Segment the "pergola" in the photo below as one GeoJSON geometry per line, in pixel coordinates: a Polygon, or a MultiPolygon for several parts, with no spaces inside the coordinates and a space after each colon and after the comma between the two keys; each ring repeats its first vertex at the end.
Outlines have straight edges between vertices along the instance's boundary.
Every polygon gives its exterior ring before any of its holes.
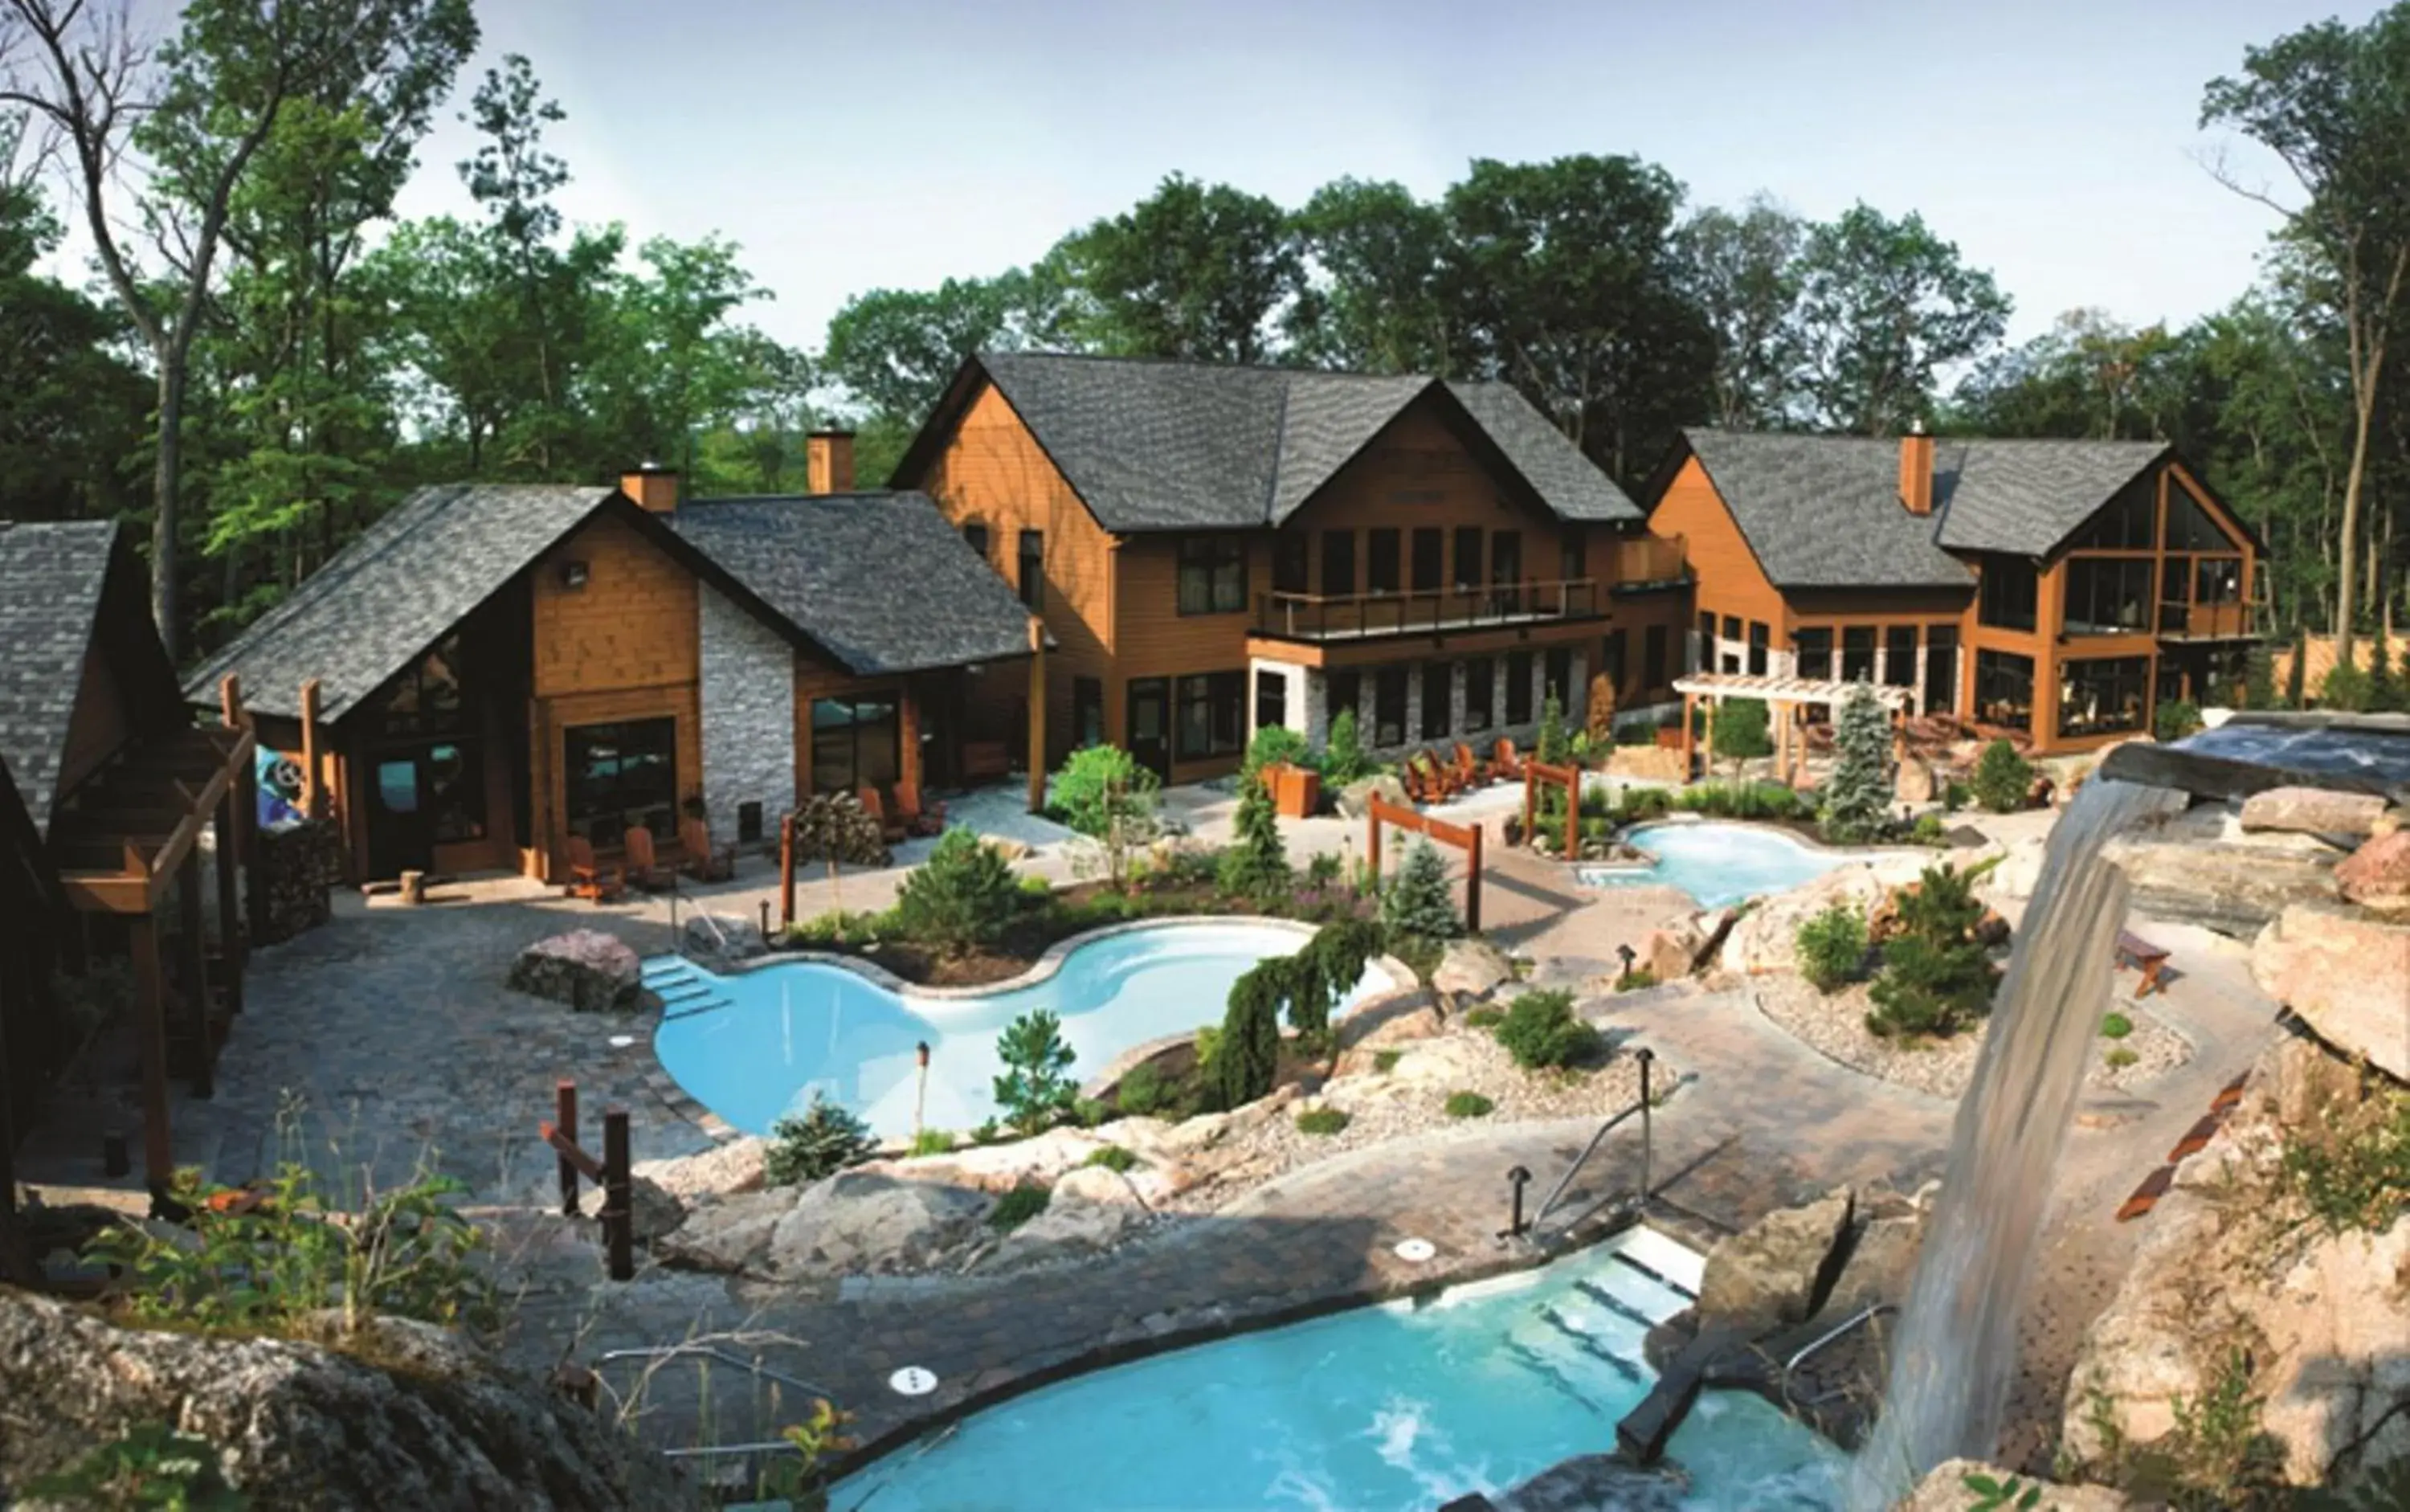
{"type": "Polygon", "coordinates": [[[51,820],[48,848],[68,904],[80,913],[115,916],[124,923],[134,974],[142,1081],[144,1174],[155,1200],[165,1198],[174,1169],[167,1098],[170,1035],[189,1052],[184,1060],[196,1097],[211,1097],[219,1032],[215,1011],[240,1012],[247,938],[237,900],[237,868],[245,872],[244,907],[254,923],[264,914],[265,879],[253,851],[256,826],[255,741],[234,678],[222,685],[223,728],[181,724],[132,739],[63,805],[51,820]],[[206,948],[199,836],[212,825],[220,951],[212,960],[206,948]],[[177,915],[176,981],[171,991],[164,962],[160,915],[172,899],[177,915]]]}
{"type": "Polygon", "coordinates": [[[1802,678],[1731,673],[1698,673],[1677,678],[1673,688],[1683,696],[1682,751],[1686,778],[1694,753],[1693,715],[1701,699],[1707,700],[1706,746],[1712,753],[1715,712],[1727,698],[1753,699],[1768,705],[1775,734],[1777,772],[1785,783],[1794,783],[1805,756],[1804,739],[1795,728],[1797,710],[1813,705],[1836,707],[1856,689],[1869,690],[1892,716],[1896,744],[1898,727],[1911,703],[1912,690],[1868,682],[1802,678]]]}

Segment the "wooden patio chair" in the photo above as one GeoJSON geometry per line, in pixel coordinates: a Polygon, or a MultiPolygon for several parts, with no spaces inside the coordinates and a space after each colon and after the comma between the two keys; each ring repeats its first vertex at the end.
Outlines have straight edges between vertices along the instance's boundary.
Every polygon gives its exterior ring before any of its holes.
{"type": "Polygon", "coordinates": [[[1484,785],[1489,780],[1491,769],[1488,764],[1481,762],[1470,745],[1462,741],[1454,743],[1452,774],[1460,787],[1468,789],[1484,785]]]}
{"type": "Polygon", "coordinates": [[[1495,743],[1490,768],[1496,776],[1504,780],[1521,780],[1525,774],[1525,762],[1512,738],[1502,737],[1495,743]]]}
{"type": "Polygon", "coordinates": [[[877,787],[873,784],[864,783],[857,788],[857,798],[862,807],[879,824],[884,841],[892,845],[907,837],[907,830],[905,825],[890,816],[877,787]]]}
{"type": "Polygon", "coordinates": [[[1456,789],[1429,749],[1415,751],[1408,759],[1403,769],[1410,797],[1424,803],[1442,803],[1453,794],[1456,789]]]}
{"type": "Polygon", "coordinates": [[[606,871],[599,864],[589,840],[585,836],[572,834],[565,842],[564,849],[569,866],[568,895],[586,898],[598,903],[617,898],[625,891],[624,874],[617,866],[606,871]]]}
{"type": "Polygon", "coordinates": [[[930,836],[941,835],[946,827],[946,806],[942,801],[923,804],[918,782],[899,780],[893,788],[896,821],[914,836],[930,836]]]}
{"type": "Polygon", "coordinates": [[[625,831],[623,844],[627,880],[633,885],[647,892],[663,891],[675,885],[675,872],[660,864],[652,834],[649,829],[642,825],[633,825],[625,831]]]}
{"type": "Polygon", "coordinates": [[[710,882],[731,880],[734,875],[736,849],[733,845],[715,848],[710,836],[707,821],[700,817],[689,816],[682,819],[679,825],[680,845],[686,870],[698,881],[710,882]]]}

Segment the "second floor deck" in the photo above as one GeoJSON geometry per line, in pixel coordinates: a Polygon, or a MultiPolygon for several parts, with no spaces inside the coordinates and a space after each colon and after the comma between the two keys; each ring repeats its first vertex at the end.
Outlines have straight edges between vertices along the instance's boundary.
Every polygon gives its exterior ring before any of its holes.
{"type": "Polygon", "coordinates": [[[1430,634],[1604,618],[1615,594],[1677,586],[1688,580],[1684,548],[1681,540],[1639,535],[1611,542],[1602,575],[1542,580],[1525,579],[1337,595],[1276,590],[1256,596],[1254,632],[1277,639],[1314,642],[1359,640],[1411,634],[1430,634]]]}

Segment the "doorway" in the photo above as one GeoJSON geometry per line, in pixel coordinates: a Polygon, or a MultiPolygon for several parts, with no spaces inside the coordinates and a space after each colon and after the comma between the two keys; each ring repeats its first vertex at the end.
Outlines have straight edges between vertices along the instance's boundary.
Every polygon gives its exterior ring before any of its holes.
{"type": "Polygon", "coordinates": [[[485,772],[473,742],[445,741],[374,753],[369,763],[368,869],[371,877],[391,878],[405,870],[432,870],[435,845],[471,842],[486,838],[485,772]]]}
{"type": "Polygon", "coordinates": [[[1127,689],[1128,749],[1132,758],[1169,782],[1171,763],[1169,735],[1169,680],[1160,677],[1131,680],[1127,689]]]}

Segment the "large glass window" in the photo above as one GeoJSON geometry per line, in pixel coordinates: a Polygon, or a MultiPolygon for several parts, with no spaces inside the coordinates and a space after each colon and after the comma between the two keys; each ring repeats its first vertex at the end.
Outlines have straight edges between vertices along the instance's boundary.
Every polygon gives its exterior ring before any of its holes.
{"type": "Polygon", "coordinates": [[[1611,694],[1619,702],[1624,688],[1628,645],[1628,632],[1619,628],[1604,636],[1600,671],[1611,694]]]}
{"type": "Polygon", "coordinates": [[[1286,725],[1288,677],[1282,671],[1259,670],[1256,676],[1256,694],[1255,725],[1257,730],[1286,725]]]}
{"type": "Polygon", "coordinates": [[[1176,680],[1175,758],[1190,761],[1238,753],[1245,742],[1244,674],[1240,670],[1182,676],[1176,680]]]}
{"type": "Polygon", "coordinates": [[[1491,658],[1480,657],[1465,662],[1465,696],[1464,729],[1468,731],[1486,731],[1493,724],[1492,711],[1494,707],[1496,663],[1491,658]]]}
{"type": "Polygon", "coordinates": [[[1375,676],[1372,745],[1386,748],[1402,745],[1406,739],[1405,722],[1408,687],[1406,668],[1401,666],[1382,668],[1375,676]]]}
{"type": "Polygon", "coordinates": [[[1452,668],[1447,662],[1427,662],[1422,665],[1419,719],[1420,737],[1427,740],[1440,739],[1449,734],[1452,694],[1452,668]]]}
{"type": "Polygon", "coordinates": [[[1183,536],[1179,543],[1177,605],[1181,616],[1236,612],[1246,608],[1247,595],[1245,543],[1242,538],[1234,535],[1183,536]]]}
{"type": "Polygon", "coordinates": [[[1667,667],[1668,628],[1661,623],[1646,627],[1644,636],[1643,665],[1643,694],[1655,693],[1668,687],[1667,667]]]}
{"type": "Polygon", "coordinates": [[[1750,621],[1748,626],[1748,670],[1750,675],[1762,676],[1768,675],[1770,664],[1770,627],[1764,622],[1750,621]]]}
{"type": "Polygon", "coordinates": [[[1353,531],[1325,531],[1322,535],[1321,592],[1325,597],[1346,598],[1357,595],[1356,536],[1353,531]]]}
{"type": "Polygon", "coordinates": [[[1876,629],[1871,626],[1851,626],[1843,628],[1840,676],[1843,681],[1873,681],[1875,668],[1876,629]]]}
{"type": "Polygon", "coordinates": [[[1530,651],[1509,652],[1506,661],[1506,676],[1504,720],[1510,726],[1531,722],[1533,713],[1532,685],[1533,661],[1530,651]]]}
{"type": "Polygon", "coordinates": [[[812,747],[812,790],[817,792],[850,792],[863,784],[891,785],[899,774],[900,727],[896,703],[893,695],[878,695],[816,700],[811,704],[812,747]]]}
{"type": "Polygon", "coordinates": [[[1459,589],[1467,591],[1477,589],[1483,581],[1482,576],[1485,531],[1481,527],[1459,527],[1454,533],[1454,564],[1453,582],[1459,589]]]}
{"type": "Polygon", "coordinates": [[[2006,629],[2033,630],[2036,624],[2039,576],[2035,565],[2025,559],[1996,555],[1983,558],[1980,567],[1979,619],[1982,624],[2006,629]]]}
{"type": "Polygon", "coordinates": [[[2235,602],[2240,598],[2241,564],[2239,558],[2207,558],[2199,560],[2195,565],[2193,603],[2203,605],[2235,602]]]}
{"type": "Polygon", "coordinates": [[[1411,564],[1413,590],[1419,593],[1436,593],[1443,586],[1445,533],[1438,527],[1416,528],[1413,532],[1411,564]]]}
{"type": "Polygon", "coordinates": [[[1018,584],[1021,602],[1032,611],[1042,611],[1044,599],[1043,544],[1042,532],[1025,529],[1020,531],[1018,539],[1018,584]]]}
{"type": "Polygon", "coordinates": [[[1544,698],[1556,700],[1561,715],[1570,712],[1571,649],[1566,647],[1556,647],[1546,651],[1543,665],[1544,698]]]}
{"type": "Polygon", "coordinates": [[[1909,625],[1895,625],[1885,630],[1884,684],[1895,687],[1914,688],[1917,678],[1916,662],[1918,639],[1917,626],[1909,625]]]}
{"type": "Polygon", "coordinates": [[[2148,657],[2133,657],[2062,662],[2058,733],[2063,738],[2135,731],[2143,728],[2148,708],[2150,663],[2148,657]]]}
{"type": "Polygon", "coordinates": [[[1980,647],[1976,653],[1974,684],[1975,718],[1982,723],[2000,728],[2031,729],[2034,663],[2032,658],[1980,647]]]}
{"type": "Polygon", "coordinates": [[[1272,587],[1275,591],[1300,594],[1309,591],[1309,537],[1301,531],[1286,531],[1275,536],[1272,559],[1272,587]]]}
{"type": "Polygon", "coordinates": [[[1361,675],[1354,671],[1342,671],[1329,674],[1327,692],[1328,702],[1327,717],[1333,721],[1343,712],[1355,713],[1358,725],[1358,739],[1362,740],[1366,733],[1362,728],[1364,715],[1359,706],[1361,692],[1361,675]]]}
{"type": "Polygon", "coordinates": [[[2066,596],[2064,627],[2069,634],[2105,634],[2147,632],[2150,628],[2155,563],[2147,559],[2115,558],[2077,558],[2068,560],[2065,571],[2066,596]]]}
{"type": "Polygon", "coordinates": [[[1401,582],[1400,531],[1385,528],[1369,531],[1366,592],[1371,593],[1394,593],[1400,591],[1401,582]]]}
{"type": "Polygon", "coordinates": [[[2070,549],[2151,549],[2156,542],[2156,474],[2154,471],[2133,480],[2083,527],[2070,542],[2070,549]]]}
{"type": "Polygon", "coordinates": [[[2190,494],[2171,479],[2169,487],[2165,549],[2173,552],[2233,552],[2239,544],[2227,535],[2190,494]]]}
{"type": "Polygon", "coordinates": [[[1958,667],[1957,626],[1946,624],[1926,626],[1924,707],[1927,713],[1954,713],[1956,705],[1955,691],[1958,667]]]}
{"type": "Polygon", "coordinates": [[[1828,628],[1802,628],[1793,632],[1797,677],[1812,680],[1830,680],[1833,673],[1833,632],[1828,628]]]}
{"type": "Polygon", "coordinates": [[[478,745],[446,743],[431,745],[422,758],[434,840],[441,844],[484,839],[486,833],[485,774],[478,745]]]}
{"type": "Polygon", "coordinates": [[[640,825],[667,839],[676,828],[675,720],[659,719],[572,727],[564,732],[564,755],[566,818],[572,832],[606,845],[617,845],[626,830],[640,825]]]}
{"type": "Polygon", "coordinates": [[[466,733],[468,720],[461,682],[462,662],[457,634],[443,639],[414,666],[398,675],[379,699],[372,718],[374,730],[379,736],[400,738],[466,733]]]}

